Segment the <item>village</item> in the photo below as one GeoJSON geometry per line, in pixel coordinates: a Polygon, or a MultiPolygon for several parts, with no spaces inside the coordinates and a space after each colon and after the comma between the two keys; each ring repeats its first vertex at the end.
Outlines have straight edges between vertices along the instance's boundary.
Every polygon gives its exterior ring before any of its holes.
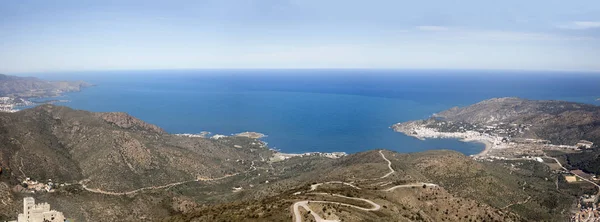
{"type": "Polygon", "coordinates": [[[585,140],[580,140],[576,144],[568,145],[556,145],[547,140],[518,137],[525,133],[531,125],[502,124],[494,124],[490,126],[477,126],[472,124],[460,123],[451,123],[443,121],[436,121],[433,123],[422,124],[418,122],[412,122],[393,125],[394,130],[422,140],[429,138],[452,138],[467,142],[477,142],[485,144],[485,149],[481,152],[470,157],[478,161],[506,161],[523,160],[534,161],[548,165],[551,169],[568,183],[572,184],[591,185],[595,186],[598,190],[596,194],[586,194],[579,197],[577,201],[577,206],[573,211],[570,220],[574,222],[593,221],[600,221],[600,210],[598,205],[598,201],[600,197],[600,176],[586,173],[578,169],[570,170],[566,168],[555,158],[547,156],[546,152],[551,151],[558,151],[566,153],[578,152],[595,147],[593,142],[585,140]]]}
{"type": "Polygon", "coordinates": [[[22,98],[12,97],[3,96],[5,97],[0,97],[0,112],[6,112],[13,113],[19,111],[16,107],[29,106],[34,105],[35,103],[26,99],[22,98]]]}
{"type": "Polygon", "coordinates": [[[0,112],[8,112],[10,113],[18,111],[19,110],[14,109],[14,108],[16,104],[14,103],[12,98],[8,97],[0,97],[0,112]]]}
{"type": "Polygon", "coordinates": [[[27,179],[23,180],[21,184],[14,186],[12,190],[17,193],[29,193],[50,192],[55,192],[56,188],[61,187],[63,187],[71,184],[67,184],[61,183],[60,184],[52,182],[50,178],[46,183],[42,182],[39,182],[30,178],[25,178],[27,179]]]}

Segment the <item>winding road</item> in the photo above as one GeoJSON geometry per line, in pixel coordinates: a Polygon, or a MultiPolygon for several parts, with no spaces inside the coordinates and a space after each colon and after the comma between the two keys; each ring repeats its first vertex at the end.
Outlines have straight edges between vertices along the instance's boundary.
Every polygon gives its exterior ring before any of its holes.
{"type": "Polygon", "coordinates": [[[152,190],[169,188],[183,184],[191,182],[210,181],[215,181],[220,180],[241,174],[251,172],[258,169],[254,166],[254,162],[253,160],[249,170],[233,174],[229,174],[221,177],[215,178],[211,178],[197,177],[197,179],[171,183],[166,185],[156,186],[145,187],[130,191],[124,192],[118,192],[104,191],[99,189],[89,188],[85,185],[90,179],[85,179],[78,182],[85,190],[93,193],[97,193],[101,194],[118,196],[125,195],[129,195],[137,193],[146,190],[152,190]]]}
{"type": "MultiPolygon", "coordinates": [[[[308,194],[319,195],[332,196],[365,202],[372,206],[371,208],[366,208],[350,204],[332,201],[314,201],[304,200],[295,202],[292,206],[293,214],[293,222],[302,222],[302,215],[300,211],[300,207],[304,208],[307,211],[315,218],[316,222],[337,222],[340,220],[328,220],[323,218],[318,214],[310,208],[309,203],[317,203],[332,204],[344,206],[354,208],[359,210],[368,211],[377,211],[381,209],[380,205],[370,200],[362,198],[343,196],[345,195],[322,193],[305,193],[308,194]]],[[[399,188],[406,188],[428,186],[433,186],[437,187],[438,185],[431,183],[415,183],[411,184],[399,185],[381,191],[389,192],[393,191],[399,188]]],[[[324,184],[341,184],[349,186],[355,189],[361,189],[361,188],[351,183],[344,182],[338,181],[331,181],[329,182],[319,183],[311,185],[310,191],[314,191],[320,186],[324,184]]],[[[387,177],[391,175],[396,172],[391,166],[392,164],[390,160],[386,158],[381,149],[379,152],[381,156],[384,160],[388,162],[388,167],[391,171],[377,179],[382,179],[387,177]]],[[[381,183],[375,183],[380,185],[381,183]]],[[[387,182],[388,184],[393,182],[387,182]]]]}
{"type": "Polygon", "coordinates": [[[178,182],[168,184],[164,185],[158,186],[145,187],[130,191],[124,192],[118,192],[104,191],[99,189],[89,188],[84,184],[90,179],[84,179],[86,180],[79,181],[79,183],[83,188],[84,189],[89,192],[102,194],[109,195],[120,196],[125,195],[129,195],[137,193],[146,190],[153,190],[170,188],[176,186],[187,183],[191,182],[208,181],[214,181],[223,179],[234,176],[238,175],[241,173],[237,173],[235,174],[225,175],[225,176],[217,178],[206,178],[198,177],[197,179],[178,182]]]}
{"type": "MultiPolygon", "coordinates": [[[[323,218],[311,209],[308,205],[310,203],[320,203],[333,204],[345,206],[365,211],[378,211],[381,207],[380,205],[368,199],[360,198],[349,197],[337,194],[330,194],[332,196],[361,201],[365,202],[371,205],[371,208],[366,208],[349,204],[337,202],[329,201],[309,201],[307,200],[295,202],[293,206],[295,222],[302,222],[302,217],[299,208],[301,207],[310,212],[317,222],[336,222],[339,220],[327,220],[323,218]]],[[[313,193],[311,194],[324,195],[330,195],[326,193],[313,193]]]]}
{"type": "Polygon", "coordinates": [[[383,150],[379,150],[379,152],[383,159],[388,162],[388,167],[390,170],[390,172],[386,174],[379,178],[381,179],[385,178],[389,176],[395,172],[395,170],[390,166],[392,165],[391,161],[386,158],[382,151],[383,150]]]}

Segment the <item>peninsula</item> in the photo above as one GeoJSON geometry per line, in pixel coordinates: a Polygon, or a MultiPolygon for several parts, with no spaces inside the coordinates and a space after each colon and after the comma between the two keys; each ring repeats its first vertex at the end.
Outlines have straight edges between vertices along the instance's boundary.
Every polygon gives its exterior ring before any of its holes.
{"type": "Polygon", "coordinates": [[[590,148],[599,142],[600,133],[594,125],[599,120],[600,108],[593,105],[561,101],[540,101],[515,98],[497,98],[483,101],[473,105],[461,108],[455,107],[445,111],[435,114],[430,119],[411,121],[392,125],[394,130],[419,139],[434,138],[454,138],[466,141],[482,142],[486,145],[486,149],[476,156],[492,156],[513,157],[541,155],[543,150],[575,150],[582,147],[590,148]]]}
{"type": "Polygon", "coordinates": [[[22,77],[0,74],[0,112],[14,112],[18,111],[17,107],[29,106],[37,104],[41,104],[57,102],[61,102],[63,100],[52,100],[37,102],[30,99],[39,98],[56,97],[68,92],[76,92],[93,85],[82,81],[47,81],[32,77],[22,77]]]}

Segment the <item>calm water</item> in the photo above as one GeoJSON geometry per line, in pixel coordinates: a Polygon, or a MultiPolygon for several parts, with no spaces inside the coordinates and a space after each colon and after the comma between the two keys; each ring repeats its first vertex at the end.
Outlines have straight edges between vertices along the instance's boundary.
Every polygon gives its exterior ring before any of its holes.
{"type": "Polygon", "coordinates": [[[394,132],[388,127],[397,122],[425,118],[434,113],[456,106],[463,106],[493,97],[515,96],[532,99],[556,99],[599,104],[595,99],[600,97],[600,75],[582,73],[471,71],[431,71],[337,70],[204,70],[200,71],[127,71],[33,74],[44,79],[63,80],[84,80],[98,85],[80,92],[67,94],[63,98],[72,101],[60,104],[74,108],[95,111],[122,111],[159,126],[171,133],[195,133],[206,131],[225,135],[245,131],[254,131],[267,134],[269,145],[285,152],[334,151],[356,152],[377,148],[385,148],[403,152],[413,152],[434,149],[452,149],[467,154],[478,153],[484,146],[480,144],[444,139],[422,141],[394,132]]]}

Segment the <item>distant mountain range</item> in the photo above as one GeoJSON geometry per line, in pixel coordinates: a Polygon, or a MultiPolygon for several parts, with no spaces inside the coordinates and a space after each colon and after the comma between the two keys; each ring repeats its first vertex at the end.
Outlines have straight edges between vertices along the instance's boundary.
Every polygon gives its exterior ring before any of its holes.
{"type": "Polygon", "coordinates": [[[83,88],[91,86],[91,84],[81,81],[76,81],[72,82],[68,81],[47,81],[32,77],[20,77],[0,74],[0,96],[5,96],[26,98],[49,97],[61,95],[62,93],[69,92],[79,91],[83,88]]]}

